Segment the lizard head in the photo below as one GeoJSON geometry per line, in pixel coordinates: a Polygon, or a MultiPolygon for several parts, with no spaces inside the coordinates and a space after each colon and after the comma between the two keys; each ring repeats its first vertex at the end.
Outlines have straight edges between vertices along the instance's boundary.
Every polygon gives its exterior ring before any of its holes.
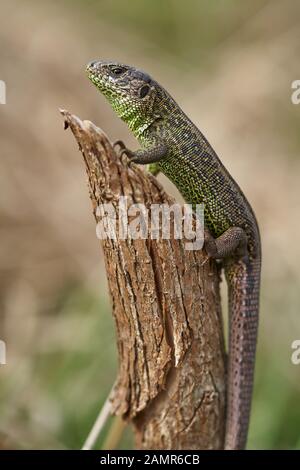
{"type": "Polygon", "coordinates": [[[99,90],[108,100],[119,117],[124,120],[137,137],[141,135],[156,119],[160,117],[159,113],[155,112],[155,107],[158,88],[158,84],[150,78],[148,74],[133,67],[115,62],[101,61],[93,61],[88,64],[87,69],[88,77],[99,90]]]}

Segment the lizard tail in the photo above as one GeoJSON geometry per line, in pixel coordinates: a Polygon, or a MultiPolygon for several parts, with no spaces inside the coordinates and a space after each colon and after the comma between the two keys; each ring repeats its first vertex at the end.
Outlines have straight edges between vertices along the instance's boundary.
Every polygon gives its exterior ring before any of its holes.
{"type": "Polygon", "coordinates": [[[229,308],[229,352],[227,388],[227,414],[225,440],[225,449],[244,449],[246,444],[250,413],[254,373],[259,307],[259,292],[261,263],[259,258],[246,262],[240,261],[229,263],[225,270],[228,286],[229,308]]]}

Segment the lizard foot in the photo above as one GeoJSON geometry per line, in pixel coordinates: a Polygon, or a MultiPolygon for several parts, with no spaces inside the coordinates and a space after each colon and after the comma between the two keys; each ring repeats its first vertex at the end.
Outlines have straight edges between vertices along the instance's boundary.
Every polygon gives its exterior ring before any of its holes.
{"type": "Polygon", "coordinates": [[[132,163],[136,163],[134,162],[138,159],[137,158],[134,153],[130,150],[126,148],[125,148],[120,151],[120,157],[122,161],[122,163],[126,163],[124,161],[124,155],[127,157],[125,161],[126,161],[127,165],[130,167],[132,163]]]}
{"type": "Polygon", "coordinates": [[[113,149],[117,151],[117,147],[119,147],[119,151],[127,148],[126,147],[126,146],[122,140],[118,140],[113,143],[113,149]]]}

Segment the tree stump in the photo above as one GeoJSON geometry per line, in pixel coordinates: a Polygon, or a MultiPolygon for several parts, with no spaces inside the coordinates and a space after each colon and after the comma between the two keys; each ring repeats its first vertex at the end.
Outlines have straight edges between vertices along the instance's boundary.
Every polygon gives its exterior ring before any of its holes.
{"type": "MultiPolygon", "coordinates": [[[[111,401],[113,412],[134,425],[136,447],[142,449],[223,449],[225,421],[225,354],[219,290],[220,275],[216,263],[208,258],[203,250],[185,250],[185,239],[175,239],[173,234],[170,239],[151,239],[150,235],[145,239],[134,239],[120,236],[118,229],[114,237],[101,240],[104,255],[113,314],[115,322],[119,363],[119,370],[111,401]]],[[[129,209],[134,204],[143,204],[147,209],[152,204],[173,204],[175,200],[167,194],[156,178],[137,165],[130,165],[118,157],[104,132],[89,121],[83,121],[66,111],[61,111],[66,125],[70,127],[83,155],[88,178],[89,191],[96,223],[102,222],[98,210],[99,205],[109,204],[114,209],[117,216],[114,222],[119,230],[120,199],[125,197],[129,209]]],[[[128,224],[136,217],[136,213],[128,216],[128,224]]]]}

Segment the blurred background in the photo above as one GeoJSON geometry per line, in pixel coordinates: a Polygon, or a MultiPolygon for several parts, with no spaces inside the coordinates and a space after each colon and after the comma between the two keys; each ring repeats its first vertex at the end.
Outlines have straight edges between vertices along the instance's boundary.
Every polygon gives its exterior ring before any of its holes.
{"type": "MultiPolygon", "coordinates": [[[[300,448],[300,367],[291,363],[291,343],[300,336],[299,214],[300,184],[300,107],[291,103],[291,82],[300,78],[300,3],[292,0],[256,0],[244,2],[236,0],[170,0],[34,1],[2,0],[0,7],[0,79],[7,83],[7,105],[0,105],[0,231],[1,235],[0,252],[0,338],[7,344],[7,365],[0,367],[0,448],[80,448],[114,381],[117,365],[114,331],[103,262],[87,190],[85,170],[77,145],[70,132],[65,132],[58,108],[62,107],[101,126],[112,140],[123,139],[132,149],[137,145],[127,128],[116,116],[85,75],[85,64],[95,58],[114,59],[145,69],[169,90],[184,110],[204,133],[252,203],[260,223],[263,245],[263,270],[260,325],[254,401],[248,448],[300,448]]],[[[131,448],[133,444],[130,429],[124,436],[119,448],[131,448]]],[[[172,193],[174,188],[160,175],[161,180],[172,193]]]]}

